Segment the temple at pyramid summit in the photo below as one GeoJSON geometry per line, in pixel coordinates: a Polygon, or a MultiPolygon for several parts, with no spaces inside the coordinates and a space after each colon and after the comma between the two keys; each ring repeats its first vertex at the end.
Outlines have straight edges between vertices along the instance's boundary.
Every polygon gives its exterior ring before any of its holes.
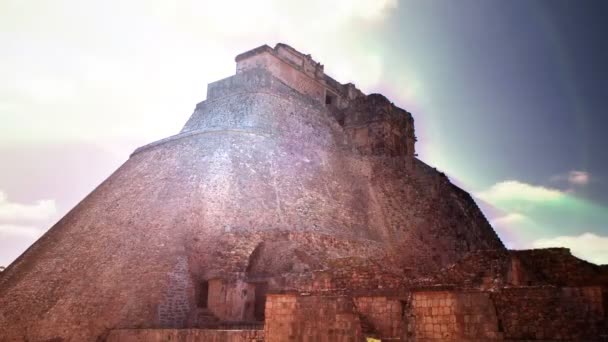
{"type": "Polygon", "coordinates": [[[236,74],[208,85],[206,99],[198,104],[179,133],[136,149],[129,159],[0,274],[0,341],[79,341],[367,341],[599,341],[608,339],[608,266],[589,263],[573,256],[568,249],[507,250],[470,195],[440,172],[417,158],[414,117],[381,94],[365,94],[352,83],[342,84],[325,74],[323,65],[287,45],[278,43],[274,48],[264,45],[236,56],[236,74]]]}

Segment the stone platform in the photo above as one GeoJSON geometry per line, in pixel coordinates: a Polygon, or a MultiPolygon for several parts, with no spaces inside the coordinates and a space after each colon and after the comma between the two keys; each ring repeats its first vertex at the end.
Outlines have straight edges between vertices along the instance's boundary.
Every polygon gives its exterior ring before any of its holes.
{"type": "Polygon", "coordinates": [[[264,341],[264,330],[226,330],[204,329],[118,329],[110,331],[106,341],[109,342],[159,342],[163,341],[184,342],[196,342],[200,341],[211,342],[223,342],[264,341]]]}

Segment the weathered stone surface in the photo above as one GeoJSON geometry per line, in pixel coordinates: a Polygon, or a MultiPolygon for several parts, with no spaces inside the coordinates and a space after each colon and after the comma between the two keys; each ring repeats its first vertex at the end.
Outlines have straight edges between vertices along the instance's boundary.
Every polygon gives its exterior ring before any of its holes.
{"type": "Polygon", "coordinates": [[[263,330],[211,330],[189,329],[121,329],[117,330],[112,330],[105,341],[110,342],[162,342],[166,341],[183,342],[205,341],[206,342],[255,342],[264,341],[264,334],[263,330]]]}
{"type": "Polygon", "coordinates": [[[265,333],[266,337],[265,341],[276,342],[292,340],[301,341],[334,341],[338,342],[357,341],[361,340],[363,336],[361,332],[360,323],[352,299],[345,297],[307,296],[289,295],[269,295],[267,299],[265,333]]]}
{"type": "Polygon", "coordinates": [[[438,340],[491,340],[505,338],[557,337],[593,338],[605,331],[606,293],[605,268],[554,255],[553,251],[527,252],[507,251],[469,194],[450,183],[446,176],[415,158],[414,117],[379,94],[365,95],[352,84],[341,84],[324,74],[322,65],[282,43],[274,48],[264,46],[237,56],[237,75],[209,84],[206,101],[200,102],[180,133],[137,149],[124,164],[12,264],[0,276],[0,341],[84,341],[195,340],[226,341],[262,339],[261,326],[266,340],[358,341],[367,336],[415,341],[438,340]],[[521,321],[511,306],[525,306],[521,317],[530,322],[535,312],[543,317],[540,322],[571,320],[583,309],[584,323],[564,325],[559,335],[521,321]],[[566,314],[550,315],[551,305],[569,307],[566,314]],[[534,286],[549,286],[552,290],[520,288],[531,281],[534,286]],[[569,331],[593,325],[586,335],[569,331]],[[530,265],[542,265],[543,271],[530,265]]]}

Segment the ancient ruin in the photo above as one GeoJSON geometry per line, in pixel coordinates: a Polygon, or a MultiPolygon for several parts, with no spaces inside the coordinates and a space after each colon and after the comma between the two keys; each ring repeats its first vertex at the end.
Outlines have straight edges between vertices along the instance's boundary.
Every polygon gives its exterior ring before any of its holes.
{"type": "Polygon", "coordinates": [[[198,104],[181,133],[136,149],[130,159],[45,234],[0,275],[0,341],[363,341],[368,338],[390,341],[601,340],[608,332],[608,268],[577,259],[566,249],[507,251],[469,194],[451,183],[445,175],[416,158],[414,117],[379,94],[364,95],[354,84],[341,84],[324,73],[323,65],[283,43],[273,48],[265,45],[236,56],[236,74],[208,85],[206,100],[198,104]]]}

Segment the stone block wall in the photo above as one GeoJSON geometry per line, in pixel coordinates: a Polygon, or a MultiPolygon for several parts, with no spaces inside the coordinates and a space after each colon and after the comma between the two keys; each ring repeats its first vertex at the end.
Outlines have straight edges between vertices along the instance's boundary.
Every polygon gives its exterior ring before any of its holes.
{"type": "Polygon", "coordinates": [[[351,342],[360,341],[362,337],[359,318],[355,311],[352,299],[344,297],[302,296],[295,294],[271,294],[267,296],[266,308],[265,341],[270,342],[297,341],[340,342],[351,342]]]}
{"type": "Polygon", "coordinates": [[[542,287],[527,287],[504,289],[492,295],[498,316],[501,322],[506,339],[525,340],[575,340],[594,341],[602,334],[606,334],[605,320],[602,305],[602,293],[600,287],[572,288],[561,288],[549,286],[542,287]]]}
{"type": "Polygon", "coordinates": [[[285,142],[298,142],[292,145],[301,149],[312,145],[317,152],[320,148],[328,149],[345,148],[342,129],[326,112],[324,106],[284,84],[267,70],[261,69],[251,69],[209,85],[207,100],[197,104],[196,108],[192,115],[181,131],[182,135],[186,133],[198,132],[203,133],[224,132],[245,133],[267,138],[270,137],[279,138],[285,142]]]}
{"type": "MultiPolygon", "coordinates": [[[[599,266],[578,258],[572,255],[570,250],[566,248],[549,248],[545,249],[516,250],[510,252],[513,257],[520,260],[524,277],[531,278],[533,274],[544,283],[559,286],[582,286],[591,285],[608,284],[608,273],[605,266],[599,266]]],[[[538,284],[536,281],[532,284],[538,284]]]]}
{"type": "Polygon", "coordinates": [[[414,125],[412,115],[406,111],[397,107],[381,94],[372,94],[352,100],[342,115],[344,128],[352,143],[362,154],[371,155],[404,156],[411,160],[416,152],[414,146],[415,142],[414,125]]]}
{"type": "Polygon", "coordinates": [[[221,279],[213,279],[209,281],[208,308],[216,317],[223,321],[254,321],[253,313],[255,296],[255,285],[247,283],[243,281],[237,280],[227,282],[221,279]]]}
{"type": "Polygon", "coordinates": [[[403,302],[394,298],[389,298],[381,296],[376,297],[358,297],[354,298],[357,312],[359,313],[362,325],[365,329],[364,333],[368,333],[383,340],[396,340],[400,339],[404,332],[403,321],[403,302]]]}
{"type": "Polygon", "coordinates": [[[447,267],[436,275],[433,282],[441,284],[450,284],[461,288],[496,289],[507,287],[555,286],[564,287],[600,286],[608,284],[607,274],[601,266],[595,265],[573,256],[567,248],[548,248],[546,249],[518,250],[508,250],[500,249],[475,251],[468,253],[454,264],[447,267]]]}
{"type": "Polygon", "coordinates": [[[534,287],[520,287],[491,292],[468,290],[415,290],[409,293],[405,292],[398,296],[340,296],[297,294],[269,294],[266,309],[265,333],[267,341],[358,341],[368,336],[383,340],[396,340],[421,342],[446,341],[551,340],[597,341],[606,331],[602,303],[603,299],[600,287],[572,288],[534,287]]]}
{"type": "Polygon", "coordinates": [[[454,285],[460,287],[485,289],[510,285],[524,285],[531,281],[536,281],[535,278],[530,279],[526,278],[522,275],[521,266],[517,259],[512,261],[508,250],[490,250],[486,251],[477,251],[468,253],[456,263],[447,267],[436,275],[434,282],[454,285]]]}
{"type": "Polygon", "coordinates": [[[294,65],[278,57],[271,48],[267,48],[271,50],[265,50],[260,53],[248,56],[247,58],[241,58],[237,57],[237,73],[243,72],[252,69],[259,68],[263,68],[270,71],[274,76],[296,90],[320,103],[324,103],[325,99],[325,86],[318,80],[295,68],[294,65]]]}
{"type": "Polygon", "coordinates": [[[183,328],[187,322],[190,313],[192,309],[194,294],[194,290],[188,268],[187,257],[178,257],[178,261],[173,270],[168,274],[169,280],[164,299],[158,306],[158,319],[160,327],[166,327],[183,328]]]}
{"type": "Polygon", "coordinates": [[[328,283],[326,289],[330,289],[335,291],[346,290],[353,292],[364,291],[374,292],[398,289],[405,284],[403,271],[393,266],[396,262],[388,258],[380,258],[383,254],[378,253],[378,259],[365,258],[359,257],[351,257],[337,258],[328,263],[328,268],[322,272],[315,273],[315,281],[328,283]]]}
{"type": "Polygon", "coordinates": [[[324,67],[319,63],[313,60],[311,56],[304,54],[300,52],[288,45],[283,43],[278,43],[275,47],[276,54],[281,58],[289,63],[296,68],[300,70],[309,76],[313,78],[319,79],[323,79],[324,73],[324,67]]]}
{"type": "Polygon", "coordinates": [[[353,83],[342,84],[324,73],[323,65],[313,60],[311,56],[302,53],[285,44],[279,43],[274,48],[264,45],[239,55],[235,59],[237,63],[237,74],[258,68],[263,68],[271,71],[273,75],[293,88],[318,102],[328,104],[325,100],[327,95],[332,98],[331,106],[342,109],[348,106],[349,100],[365,96],[353,83]]]}
{"type": "Polygon", "coordinates": [[[105,341],[108,342],[163,342],[167,341],[178,342],[204,341],[207,342],[259,342],[264,341],[264,330],[215,330],[193,329],[120,329],[110,331],[105,341]]]}
{"type": "Polygon", "coordinates": [[[479,292],[423,291],[414,293],[411,306],[411,310],[408,319],[408,336],[414,336],[416,341],[446,341],[469,340],[488,341],[502,339],[498,322],[490,296],[486,293],[479,292]]]}

